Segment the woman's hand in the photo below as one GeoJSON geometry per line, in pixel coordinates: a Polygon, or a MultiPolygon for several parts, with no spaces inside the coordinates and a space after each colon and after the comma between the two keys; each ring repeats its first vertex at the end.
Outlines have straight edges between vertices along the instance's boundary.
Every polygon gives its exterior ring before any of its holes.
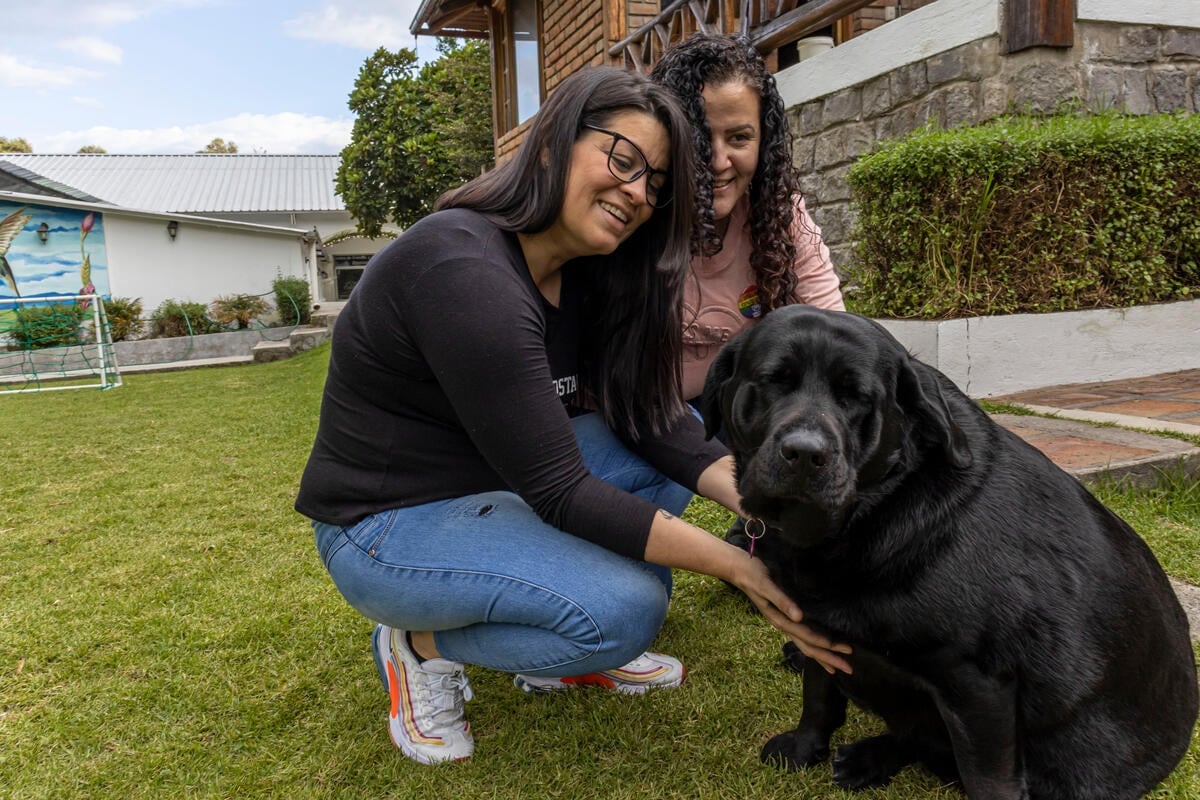
{"type": "Polygon", "coordinates": [[[831,675],[837,670],[850,674],[852,669],[846,659],[841,656],[852,652],[850,646],[843,644],[835,644],[829,639],[801,623],[803,616],[799,608],[770,578],[765,564],[759,560],[747,557],[744,562],[744,568],[730,581],[747,595],[768,621],[792,640],[804,655],[815,660],[831,675]]]}
{"type": "Polygon", "coordinates": [[[768,621],[792,640],[803,654],[814,659],[830,672],[840,670],[848,674],[853,671],[842,655],[852,652],[848,645],[834,643],[800,622],[804,616],[799,608],[770,578],[765,564],[742,550],[703,530],[661,509],[654,516],[644,555],[645,560],[661,565],[710,575],[729,582],[748,596],[768,621]]]}

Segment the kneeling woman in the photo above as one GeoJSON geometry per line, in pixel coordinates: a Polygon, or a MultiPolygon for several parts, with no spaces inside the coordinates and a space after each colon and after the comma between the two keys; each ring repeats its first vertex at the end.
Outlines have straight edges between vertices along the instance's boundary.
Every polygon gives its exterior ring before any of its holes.
{"type": "Polygon", "coordinates": [[[737,509],[731,459],[687,411],[680,392],[680,289],[689,259],[691,148],[686,119],[670,92],[631,72],[598,66],[564,80],[539,112],[514,160],[441,197],[438,211],[419,221],[372,259],[336,324],[316,440],[302,479],[296,509],[313,520],[319,554],[346,601],[375,623],[375,660],[391,697],[389,735],[406,756],[424,763],[468,758],[475,747],[462,706],[471,696],[464,663],[515,673],[517,686],[531,692],[595,683],[628,693],[680,683],[685,671],[675,658],[645,652],[665,620],[673,567],[714,575],[743,589],[770,621],[827,664],[840,664],[829,643],[797,622],[800,612],[768,578],[760,561],[679,518],[693,491],[737,509]]]}

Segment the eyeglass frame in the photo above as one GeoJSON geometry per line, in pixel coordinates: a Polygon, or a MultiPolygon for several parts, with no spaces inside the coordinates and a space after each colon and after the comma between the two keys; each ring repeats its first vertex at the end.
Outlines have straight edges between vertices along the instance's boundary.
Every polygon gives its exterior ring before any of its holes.
{"type": "MultiPolygon", "coordinates": [[[[668,196],[666,201],[660,205],[650,199],[651,188],[650,182],[654,175],[664,175],[663,189],[669,187],[670,171],[658,170],[650,166],[648,159],[638,146],[626,136],[617,132],[583,122],[582,127],[611,136],[613,141],[608,149],[606,164],[611,175],[623,183],[633,183],[644,175],[646,176],[646,198],[649,205],[656,209],[667,208],[672,202],[674,193],[668,189],[668,196]],[[622,140],[628,143],[642,160],[643,166],[631,177],[627,179],[622,177],[613,167],[612,161],[616,146],[622,140]]],[[[662,190],[655,192],[656,197],[662,190]]]]}

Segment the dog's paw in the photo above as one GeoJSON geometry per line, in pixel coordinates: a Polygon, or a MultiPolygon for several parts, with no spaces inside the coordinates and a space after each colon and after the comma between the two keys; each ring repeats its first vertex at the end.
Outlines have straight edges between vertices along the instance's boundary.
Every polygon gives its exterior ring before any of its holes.
{"type": "Polygon", "coordinates": [[[852,790],[886,786],[892,778],[907,762],[902,756],[895,740],[890,736],[885,735],[866,739],[839,747],[833,759],[833,775],[835,783],[842,788],[852,790]]]}
{"type": "Polygon", "coordinates": [[[785,667],[796,673],[803,674],[805,665],[807,658],[794,643],[790,641],[786,641],[782,647],[782,652],[783,656],[782,663],[785,667]]]}
{"type": "Polygon", "coordinates": [[[790,731],[775,736],[765,744],[760,753],[760,758],[763,763],[794,771],[818,764],[828,759],[830,752],[827,739],[822,740],[819,736],[794,731],[790,731]]]}

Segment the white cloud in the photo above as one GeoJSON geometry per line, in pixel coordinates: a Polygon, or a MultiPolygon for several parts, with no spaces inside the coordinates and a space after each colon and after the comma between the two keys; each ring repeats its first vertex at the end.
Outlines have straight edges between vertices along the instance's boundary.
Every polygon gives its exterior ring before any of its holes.
{"type": "Polygon", "coordinates": [[[349,2],[328,2],[318,11],[305,12],[283,23],[284,32],[296,38],[319,40],[370,52],[381,46],[393,51],[403,47],[414,48],[417,40],[409,31],[409,26],[420,5],[420,0],[402,0],[398,2],[371,2],[367,0],[356,0],[349,2]]]}
{"type": "Polygon", "coordinates": [[[93,60],[114,64],[120,64],[123,57],[122,47],[96,37],[76,37],[58,42],[58,48],[73,53],[82,55],[93,60]]]}
{"type": "Polygon", "coordinates": [[[80,68],[64,66],[42,67],[23,61],[18,57],[6,52],[0,52],[0,84],[16,88],[31,89],[40,89],[57,86],[65,86],[79,83],[96,76],[95,72],[80,68]]]}
{"type": "Polygon", "coordinates": [[[57,134],[39,141],[38,152],[71,153],[86,145],[98,145],[110,153],[191,153],[201,150],[216,137],[236,143],[240,153],[295,154],[321,154],[338,153],[349,143],[353,124],[351,119],[340,120],[285,112],[271,115],[243,113],[225,119],[192,125],[150,129],[124,129],[102,126],[57,134]]]}

